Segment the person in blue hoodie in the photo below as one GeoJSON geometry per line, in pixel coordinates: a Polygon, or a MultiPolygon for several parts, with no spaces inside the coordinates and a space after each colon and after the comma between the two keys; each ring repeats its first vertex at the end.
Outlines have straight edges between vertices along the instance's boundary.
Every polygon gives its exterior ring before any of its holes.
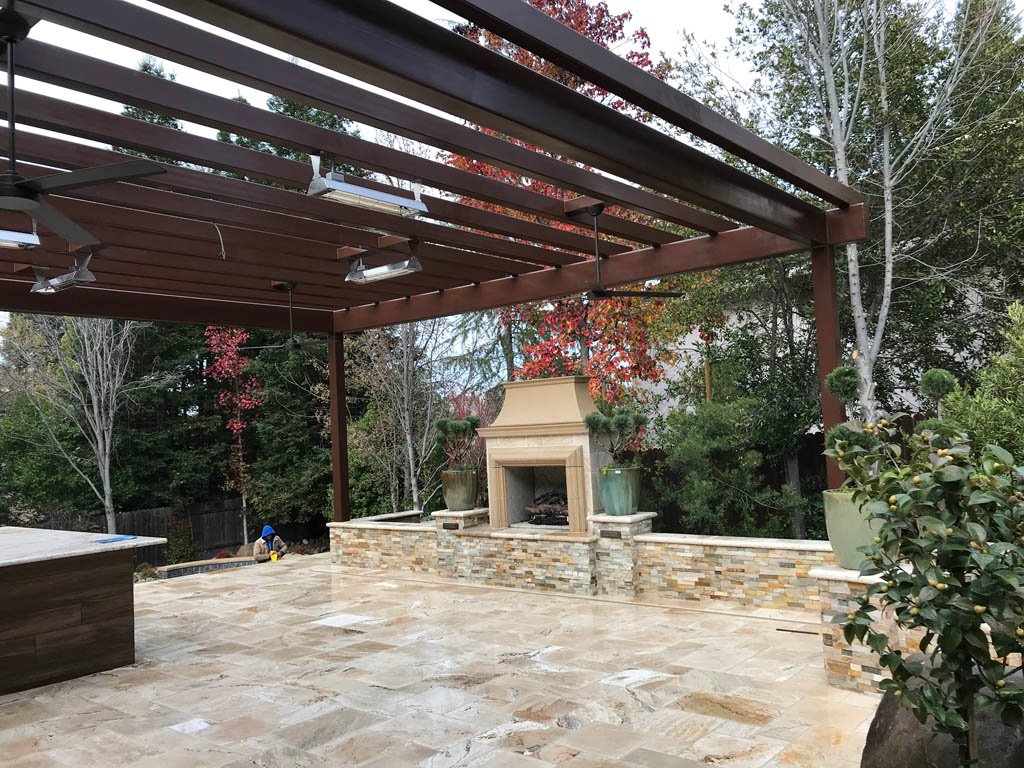
{"type": "Polygon", "coordinates": [[[277,552],[276,558],[282,557],[287,551],[287,546],[279,536],[277,536],[273,527],[268,524],[263,527],[262,533],[260,538],[254,542],[253,549],[253,554],[254,558],[257,563],[268,561],[272,559],[271,552],[277,552]]]}

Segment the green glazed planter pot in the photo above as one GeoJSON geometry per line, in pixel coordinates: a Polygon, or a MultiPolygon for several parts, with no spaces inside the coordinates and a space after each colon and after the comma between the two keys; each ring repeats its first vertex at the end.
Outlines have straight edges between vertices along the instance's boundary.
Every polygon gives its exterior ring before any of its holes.
{"type": "Polygon", "coordinates": [[[605,514],[621,516],[636,514],[639,506],[639,502],[642,471],[641,467],[621,467],[605,466],[600,469],[599,480],[599,490],[603,508],[605,514]]]}
{"type": "Polygon", "coordinates": [[[854,501],[852,492],[831,490],[823,492],[825,520],[829,541],[841,567],[859,571],[865,559],[865,553],[858,551],[858,547],[871,545],[882,521],[870,521],[854,501]]]}
{"type": "Polygon", "coordinates": [[[474,509],[478,493],[478,479],[476,470],[446,470],[441,473],[443,494],[447,509],[451,511],[465,511],[474,509]]]}

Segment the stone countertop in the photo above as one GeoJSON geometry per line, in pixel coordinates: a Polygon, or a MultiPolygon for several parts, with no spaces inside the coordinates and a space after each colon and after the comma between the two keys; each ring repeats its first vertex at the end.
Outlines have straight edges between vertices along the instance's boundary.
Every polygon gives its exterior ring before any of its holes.
{"type": "Polygon", "coordinates": [[[52,560],[164,544],[168,541],[164,538],[136,536],[107,543],[98,543],[98,539],[117,538],[107,534],[4,526],[0,526],[0,567],[52,560]]]}

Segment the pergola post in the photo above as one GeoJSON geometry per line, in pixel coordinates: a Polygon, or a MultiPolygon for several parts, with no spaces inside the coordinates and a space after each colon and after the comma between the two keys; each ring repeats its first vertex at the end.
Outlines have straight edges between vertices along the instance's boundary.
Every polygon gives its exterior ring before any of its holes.
{"type": "MultiPolygon", "coordinates": [[[[825,377],[839,365],[841,352],[838,307],[835,280],[835,262],[833,250],[829,245],[811,249],[814,312],[816,328],[816,341],[819,369],[819,383],[822,403],[824,432],[845,419],[843,404],[825,388],[825,377]]],[[[845,476],[833,460],[827,459],[827,485],[829,489],[839,488],[845,476]]]]}
{"type": "Polygon", "coordinates": [[[329,387],[331,426],[331,443],[333,494],[333,522],[343,522],[349,520],[351,515],[349,489],[347,415],[345,369],[344,333],[330,333],[328,341],[329,387]]]}

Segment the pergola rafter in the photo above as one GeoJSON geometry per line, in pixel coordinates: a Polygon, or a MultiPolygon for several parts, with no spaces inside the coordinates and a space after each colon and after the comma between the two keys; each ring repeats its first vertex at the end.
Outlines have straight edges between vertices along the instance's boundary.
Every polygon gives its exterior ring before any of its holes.
{"type": "MultiPolygon", "coordinates": [[[[303,163],[38,94],[19,93],[18,123],[57,132],[62,138],[18,131],[19,167],[29,177],[123,161],[121,152],[80,143],[84,139],[184,163],[137,182],[79,188],[51,198],[52,204],[102,240],[91,261],[97,284],[48,297],[28,292],[34,278],[27,264],[58,270],[71,264],[67,246],[44,230],[35,252],[0,250],[0,309],[282,329],[289,328],[287,298],[274,284],[294,282],[295,329],[329,336],[336,519],[348,518],[344,408],[343,334],[378,326],[581,294],[593,287],[593,221],[585,211],[597,202],[617,209],[598,215],[603,284],[608,287],[811,250],[821,367],[826,372],[838,363],[833,245],[866,237],[867,213],[862,196],[534,10],[529,4],[499,0],[441,0],[450,9],[760,168],[749,174],[382,0],[155,0],[161,4],[491,130],[487,132],[367,90],[121,0],[18,0],[21,11],[274,95],[306,104],[552,185],[552,196],[454,168],[439,158],[422,157],[343,134],[31,39],[19,46],[19,71],[32,78],[336,161],[442,191],[422,196],[428,212],[415,220],[304,194],[313,170],[303,163]],[[358,256],[372,266],[404,259],[415,251],[423,271],[381,282],[360,285],[345,280],[348,259],[358,256]]],[[[823,392],[827,426],[840,418],[840,406],[823,392]]],[[[24,214],[0,213],[0,226],[24,229],[24,214]]],[[[369,188],[396,190],[371,177],[360,182],[369,188]]]]}

